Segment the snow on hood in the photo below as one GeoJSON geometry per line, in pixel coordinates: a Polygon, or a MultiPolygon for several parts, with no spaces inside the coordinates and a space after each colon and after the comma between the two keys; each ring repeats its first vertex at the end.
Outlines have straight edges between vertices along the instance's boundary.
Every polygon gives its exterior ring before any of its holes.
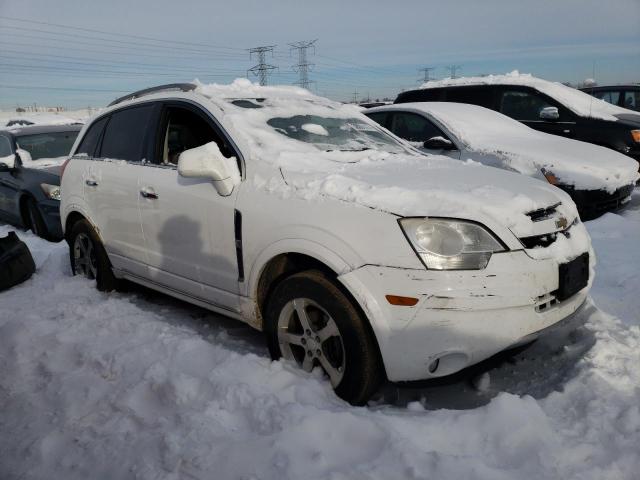
{"type": "Polygon", "coordinates": [[[565,193],[540,181],[535,181],[521,175],[477,164],[466,165],[458,161],[439,156],[387,155],[377,153],[358,163],[341,164],[331,172],[302,172],[283,167],[282,172],[287,183],[298,190],[298,194],[310,199],[319,196],[326,196],[386,211],[402,216],[439,216],[477,220],[488,217],[510,229],[519,237],[531,235],[532,222],[526,213],[562,202],[557,210],[571,221],[577,217],[574,204],[565,193]]]}
{"type": "Polygon", "coordinates": [[[637,161],[611,149],[538,131],[495,111],[480,106],[443,102],[402,103],[403,107],[417,109],[431,115],[444,126],[471,150],[493,154],[501,157],[506,166],[526,175],[535,176],[543,169],[553,173],[564,184],[587,190],[603,189],[612,194],[618,188],[632,184],[639,178],[637,161]]]}
{"type": "MultiPolygon", "coordinates": [[[[373,121],[364,116],[359,108],[330,101],[313,95],[307,91],[296,87],[261,87],[242,78],[229,85],[199,85],[197,91],[207,97],[224,112],[224,119],[242,139],[254,161],[269,163],[281,172],[287,184],[284,188],[294,189],[297,195],[309,199],[326,196],[406,216],[434,215],[473,219],[489,217],[522,236],[530,234],[531,220],[525,213],[562,202],[559,211],[571,221],[578,216],[573,202],[565,193],[544,183],[520,175],[481,165],[467,165],[443,156],[425,156],[390,135],[373,121]],[[354,119],[367,124],[390,139],[390,146],[386,151],[378,148],[360,151],[325,151],[309,143],[292,139],[268,125],[267,121],[274,117],[290,117],[296,115],[316,115],[322,117],[354,119]],[[252,108],[238,106],[237,101],[249,99],[256,104],[252,108]]],[[[265,183],[272,190],[271,183],[268,179],[265,183]]]]}
{"type": "Polygon", "coordinates": [[[68,157],[63,155],[62,157],[48,158],[41,158],[36,160],[24,161],[22,163],[25,168],[38,169],[49,169],[52,167],[58,167],[62,166],[68,157]]]}
{"type": "Polygon", "coordinates": [[[535,77],[530,74],[521,74],[516,70],[504,75],[490,75],[482,77],[464,77],[453,79],[451,78],[423,83],[420,88],[426,89],[450,86],[473,85],[515,85],[532,87],[554,99],[578,115],[584,117],[589,117],[612,121],[618,121],[616,115],[634,113],[634,112],[608,103],[576,89],[557,82],[552,82],[535,77]]]}

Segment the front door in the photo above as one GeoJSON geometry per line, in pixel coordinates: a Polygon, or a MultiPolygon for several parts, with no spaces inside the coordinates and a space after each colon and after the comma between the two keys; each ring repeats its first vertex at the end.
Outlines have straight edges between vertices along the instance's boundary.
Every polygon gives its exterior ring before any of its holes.
{"type": "Polygon", "coordinates": [[[195,297],[217,306],[237,311],[238,277],[234,230],[234,211],[236,191],[225,197],[218,194],[211,180],[178,176],[177,164],[180,153],[215,140],[224,154],[230,157],[235,155],[226,144],[218,128],[206,114],[194,106],[177,102],[165,104],[161,117],[152,161],[142,168],[139,207],[151,280],[170,288],[195,297]]]}

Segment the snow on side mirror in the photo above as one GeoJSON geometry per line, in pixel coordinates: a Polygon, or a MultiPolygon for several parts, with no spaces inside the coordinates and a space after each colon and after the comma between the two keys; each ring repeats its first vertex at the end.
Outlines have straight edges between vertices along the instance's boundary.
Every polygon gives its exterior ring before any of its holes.
{"type": "Polygon", "coordinates": [[[240,181],[240,175],[237,165],[237,161],[235,157],[227,158],[220,152],[218,145],[214,142],[210,142],[201,146],[192,149],[186,150],[180,154],[178,162],[178,172],[182,177],[197,178],[208,178],[212,180],[216,189],[220,195],[226,196],[230,195],[234,188],[240,181]]]}
{"type": "Polygon", "coordinates": [[[454,144],[449,140],[441,136],[437,136],[431,138],[424,142],[423,148],[433,150],[451,150],[455,149],[454,144]]]}
{"type": "Polygon", "coordinates": [[[15,155],[11,155],[3,157],[0,157],[0,172],[8,172],[15,168],[16,161],[15,160],[15,155]]]}
{"type": "Polygon", "coordinates": [[[559,118],[559,112],[557,107],[546,107],[541,110],[539,115],[540,119],[547,120],[558,120],[559,118]]]}
{"type": "Polygon", "coordinates": [[[16,154],[19,158],[22,163],[28,163],[33,161],[31,154],[26,150],[19,148],[16,149],[16,154]]]}

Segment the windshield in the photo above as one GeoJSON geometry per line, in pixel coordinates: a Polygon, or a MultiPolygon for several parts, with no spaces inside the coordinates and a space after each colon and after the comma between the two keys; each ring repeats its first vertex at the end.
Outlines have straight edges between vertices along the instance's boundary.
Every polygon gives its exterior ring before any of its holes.
{"type": "Polygon", "coordinates": [[[393,138],[365,121],[355,118],[333,118],[310,115],[298,115],[286,118],[278,117],[269,119],[267,123],[278,132],[290,138],[303,142],[312,144],[319,149],[325,151],[359,151],[371,149],[382,150],[393,153],[400,153],[406,150],[393,138]]]}
{"type": "Polygon", "coordinates": [[[35,161],[39,159],[64,157],[69,154],[72,147],[79,132],[77,131],[69,131],[67,132],[55,132],[18,136],[16,142],[19,148],[26,151],[31,155],[31,159],[35,161]]]}

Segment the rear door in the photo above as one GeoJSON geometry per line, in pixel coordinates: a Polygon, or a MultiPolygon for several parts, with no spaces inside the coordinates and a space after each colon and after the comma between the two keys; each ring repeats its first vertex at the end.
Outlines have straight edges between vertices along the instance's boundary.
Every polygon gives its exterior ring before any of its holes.
{"type": "Polygon", "coordinates": [[[180,153],[215,140],[224,156],[238,158],[238,154],[230,145],[221,129],[209,114],[190,102],[172,101],[163,104],[154,141],[154,152],[150,162],[142,168],[139,207],[151,279],[155,282],[223,308],[238,311],[238,271],[234,230],[234,211],[237,189],[230,195],[225,197],[218,194],[211,180],[202,178],[186,178],[178,175],[177,164],[180,153]]]}
{"type": "Polygon", "coordinates": [[[576,136],[577,118],[571,111],[553,99],[530,87],[512,86],[504,86],[501,91],[498,108],[500,112],[533,128],[544,132],[571,138],[576,136]],[[558,109],[559,116],[558,120],[547,120],[540,117],[543,108],[554,107],[558,109]]]}
{"type": "MultiPolygon", "coordinates": [[[[19,186],[14,172],[5,171],[0,173],[0,218],[10,222],[18,223],[20,221],[19,214],[16,207],[16,197],[19,186]]],[[[0,162],[7,164],[9,166],[15,166],[15,154],[13,153],[12,142],[8,136],[0,134],[0,162]]]]}
{"type": "MultiPolygon", "coordinates": [[[[155,103],[146,103],[115,111],[101,121],[105,122],[103,132],[94,132],[88,131],[86,136],[99,134],[100,138],[94,159],[87,163],[84,173],[84,196],[89,206],[91,219],[97,228],[114,267],[139,276],[147,277],[145,248],[138,208],[140,192],[139,186],[142,166],[148,155],[148,147],[149,129],[159,106],[155,103]]],[[[82,150],[82,144],[78,150],[82,150]]]]}

